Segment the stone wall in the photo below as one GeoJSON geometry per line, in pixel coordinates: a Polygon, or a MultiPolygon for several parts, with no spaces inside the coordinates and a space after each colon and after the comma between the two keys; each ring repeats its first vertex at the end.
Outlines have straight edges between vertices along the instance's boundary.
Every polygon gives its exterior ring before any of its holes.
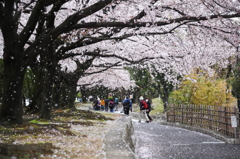
{"type": "Polygon", "coordinates": [[[106,158],[109,159],[122,159],[137,159],[137,157],[135,154],[135,148],[136,140],[134,134],[134,129],[132,125],[132,120],[131,116],[127,116],[123,115],[123,116],[119,118],[116,122],[110,129],[106,134],[105,137],[104,142],[105,146],[104,146],[106,154],[106,158]]]}

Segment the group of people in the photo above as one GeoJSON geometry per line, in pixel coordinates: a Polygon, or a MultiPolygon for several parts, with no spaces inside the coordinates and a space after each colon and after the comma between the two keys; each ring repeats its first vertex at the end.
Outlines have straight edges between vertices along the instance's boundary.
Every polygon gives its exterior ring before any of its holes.
{"type": "Polygon", "coordinates": [[[144,98],[142,96],[138,99],[140,99],[139,108],[140,106],[139,122],[141,123],[141,119],[143,115],[144,116],[146,120],[147,124],[148,123],[152,121],[152,119],[149,114],[150,114],[151,108],[151,103],[148,99],[147,97],[144,101],[144,98]]]}
{"type": "Polygon", "coordinates": [[[118,109],[118,105],[119,103],[118,98],[112,99],[114,98],[107,99],[109,98],[103,99],[97,98],[93,101],[92,105],[95,111],[96,110],[106,111],[110,110],[110,112],[114,112],[114,108],[116,112],[118,109]]]}
{"type": "MultiPolygon", "coordinates": [[[[106,111],[110,110],[110,112],[114,112],[114,108],[116,112],[117,110],[118,112],[118,108],[119,102],[118,98],[103,99],[97,98],[93,101],[93,106],[94,110],[99,110],[106,111]]],[[[151,110],[151,102],[147,99],[149,98],[144,99],[142,96],[138,99],[140,99],[139,106],[140,110],[139,117],[139,121],[141,124],[141,119],[142,119],[144,115],[144,119],[145,118],[147,123],[151,122],[152,120],[152,119],[149,114],[151,110]]],[[[127,115],[129,115],[129,111],[132,111],[132,103],[130,99],[126,96],[122,103],[123,110],[122,112],[127,115]]]]}
{"type": "MultiPolygon", "coordinates": [[[[141,122],[142,116],[144,116],[146,120],[147,124],[148,123],[152,121],[152,117],[151,119],[149,112],[150,114],[151,108],[151,103],[148,99],[147,97],[145,101],[144,98],[142,96],[138,99],[140,99],[139,106],[140,110],[139,117],[139,122],[141,122]]],[[[131,110],[132,112],[132,103],[129,99],[127,96],[123,102],[122,101],[123,109],[124,114],[129,115],[129,111],[131,110]]]]}

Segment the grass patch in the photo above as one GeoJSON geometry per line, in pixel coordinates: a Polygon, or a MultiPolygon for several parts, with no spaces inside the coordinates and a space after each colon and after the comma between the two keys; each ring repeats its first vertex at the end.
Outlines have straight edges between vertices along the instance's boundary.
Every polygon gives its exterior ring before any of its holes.
{"type": "MultiPolygon", "coordinates": [[[[153,115],[155,115],[163,113],[164,109],[163,103],[161,99],[157,98],[153,98],[155,99],[152,99],[152,110],[150,114],[153,115]]],[[[134,103],[133,106],[133,112],[139,113],[140,112],[139,108],[139,104],[138,103],[134,103]]]]}
{"type": "Polygon", "coordinates": [[[50,124],[49,121],[42,119],[34,119],[36,120],[31,120],[30,123],[39,124],[50,124]]]}
{"type": "Polygon", "coordinates": [[[158,98],[155,98],[153,99],[152,100],[153,111],[152,109],[151,114],[156,115],[162,113],[164,110],[164,108],[162,100],[158,98]]]}
{"type": "Polygon", "coordinates": [[[76,102],[74,103],[76,107],[80,107],[83,106],[84,107],[91,106],[93,104],[90,102],[83,103],[81,102],[76,102]]]}

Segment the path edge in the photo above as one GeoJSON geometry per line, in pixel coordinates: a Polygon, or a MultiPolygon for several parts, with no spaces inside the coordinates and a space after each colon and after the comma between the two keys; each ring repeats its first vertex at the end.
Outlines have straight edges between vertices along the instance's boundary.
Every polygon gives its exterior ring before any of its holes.
{"type": "Polygon", "coordinates": [[[217,132],[202,128],[198,127],[190,126],[177,123],[173,123],[161,121],[157,123],[159,123],[159,124],[171,126],[178,127],[186,129],[193,131],[199,132],[204,134],[209,135],[215,138],[225,142],[225,143],[230,144],[240,144],[240,140],[239,139],[231,138],[227,136],[217,133],[217,132]]]}
{"type": "Polygon", "coordinates": [[[122,115],[109,130],[105,135],[104,142],[104,147],[106,155],[106,159],[138,159],[138,157],[135,153],[136,138],[134,133],[134,129],[132,123],[132,116],[122,115]]]}

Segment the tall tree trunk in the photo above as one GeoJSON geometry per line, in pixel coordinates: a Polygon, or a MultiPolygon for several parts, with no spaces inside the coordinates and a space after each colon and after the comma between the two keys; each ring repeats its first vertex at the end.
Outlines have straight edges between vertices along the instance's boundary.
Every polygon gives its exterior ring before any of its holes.
{"type": "Polygon", "coordinates": [[[53,107],[55,108],[59,108],[61,105],[61,81],[56,81],[54,82],[53,95],[53,107]]]}
{"type": "Polygon", "coordinates": [[[168,104],[169,92],[170,92],[167,87],[164,86],[162,90],[162,92],[160,92],[160,96],[163,102],[164,110],[163,112],[166,112],[167,110],[168,104]]]}
{"type": "Polygon", "coordinates": [[[85,86],[80,86],[80,90],[82,97],[82,101],[83,103],[87,102],[87,97],[86,90],[85,86]]]}
{"type": "MultiPolygon", "coordinates": [[[[40,117],[43,119],[45,119],[50,120],[51,118],[52,103],[53,95],[53,86],[55,75],[57,64],[58,61],[57,60],[54,56],[54,50],[51,50],[54,48],[47,48],[48,51],[43,53],[43,57],[42,59],[44,63],[43,72],[44,70],[43,85],[43,91],[42,96],[43,102],[43,106],[42,108],[40,117]]],[[[50,45],[45,45],[48,46],[50,45]]]]}
{"type": "Polygon", "coordinates": [[[68,87],[65,81],[63,83],[62,81],[61,90],[61,95],[60,102],[61,100],[60,104],[61,102],[60,107],[62,108],[66,108],[67,107],[68,99],[68,88],[66,87],[68,87]]]}
{"type": "Polygon", "coordinates": [[[30,97],[30,101],[27,112],[32,113],[40,113],[40,112],[42,108],[43,103],[42,102],[43,84],[44,68],[43,70],[44,65],[44,61],[43,60],[39,62],[36,58],[35,61],[30,65],[31,69],[32,72],[34,76],[33,91],[32,95],[30,97]]]}
{"type": "Polygon", "coordinates": [[[43,72],[41,66],[37,65],[33,67],[31,67],[36,78],[35,77],[35,81],[33,93],[30,99],[29,109],[27,111],[30,113],[37,114],[35,113],[40,113],[42,109],[43,105],[43,82],[44,84],[43,80],[44,82],[43,76],[44,78],[43,72]],[[37,67],[39,68],[34,68],[37,67]]]}
{"type": "Polygon", "coordinates": [[[162,112],[166,112],[167,111],[168,103],[168,99],[163,98],[162,101],[163,99],[164,111],[162,112]]]}
{"type": "Polygon", "coordinates": [[[237,103],[239,113],[240,111],[240,98],[237,98],[237,103]]]}
{"type": "Polygon", "coordinates": [[[23,94],[22,93],[23,89],[23,85],[24,75],[26,71],[26,69],[22,64],[22,60],[13,59],[13,60],[6,58],[4,58],[4,70],[3,75],[4,77],[3,82],[4,80],[3,97],[3,103],[1,107],[0,108],[0,120],[3,121],[9,121],[10,123],[21,124],[23,123],[22,114],[23,116],[22,98],[23,94]]]}
{"type": "Polygon", "coordinates": [[[42,96],[41,98],[42,94],[42,90],[43,91],[42,87],[39,87],[34,93],[31,99],[30,98],[31,103],[30,101],[27,112],[35,114],[33,113],[39,113],[41,111],[42,107],[42,96]]]}
{"type": "Polygon", "coordinates": [[[67,108],[74,108],[74,106],[75,108],[74,103],[77,93],[77,89],[76,91],[77,85],[77,81],[73,81],[69,83],[68,84],[68,95],[67,102],[68,100],[67,104],[67,108]]]}
{"type": "Polygon", "coordinates": [[[26,71],[26,67],[23,62],[23,49],[17,47],[18,41],[14,41],[16,40],[15,34],[15,30],[14,30],[16,25],[14,17],[14,0],[5,1],[5,6],[4,15],[2,20],[4,21],[1,26],[1,30],[3,35],[4,43],[4,52],[3,59],[4,65],[3,63],[4,68],[3,75],[3,99],[2,104],[0,108],[0,121],[7,121],[11,123],[19,124],[23,124],[22,113],[23,115],[22,100],[23,82],[25,73],[26,71]]]}
{"type": "Polygon", "coordinates": [[[43,94],[42,92],[43,98],[43,106],[41,112],[41,116],[39,116],[43,119],[47,119],[47,120],[51,119],[52,100],[53,84],[54,73],[54,69],[55,68],[51,67],[47,69],[48,71],[47,70],[44,77],[43,90],[43,94]]]}

